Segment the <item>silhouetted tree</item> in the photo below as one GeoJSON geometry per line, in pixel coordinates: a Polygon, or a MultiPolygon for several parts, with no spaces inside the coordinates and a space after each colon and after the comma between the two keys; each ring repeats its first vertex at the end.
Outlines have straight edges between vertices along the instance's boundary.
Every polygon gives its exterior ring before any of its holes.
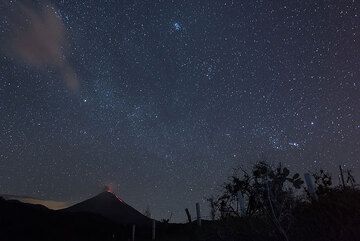
{"type": "Polygon", "coordinates": [[[281,163],[275,168],[273,168],[265,162],[260,162],[253,167],[251,174],[247,173],[245,170],[241,169],[242,175],[241,176],[234,174],[224,186],[224,192],[214,203],[217,207],[221,218],[225,218],[234,216],[239,217],[241,216],[238,203],[239,194],[241,193],[247,202],[246,216],[255,216],[253,215],[267,217],[271,220],[285,240],[288,240],[286,231],[291,223],[291,211],[294,206],[294,200],[293,189],[300,189],[303,183],[298,173],[291,175],[289,170],[281,165],[281,163]]]}
{"type": "Polygon", "coordinates": [[[354,188],[356,183],[355,180],[354,175],[353,177],[352,172],[351,170],[347,170],[347,178],[346,182],[348,185],[349,183],[351,187],[354,188]]]}

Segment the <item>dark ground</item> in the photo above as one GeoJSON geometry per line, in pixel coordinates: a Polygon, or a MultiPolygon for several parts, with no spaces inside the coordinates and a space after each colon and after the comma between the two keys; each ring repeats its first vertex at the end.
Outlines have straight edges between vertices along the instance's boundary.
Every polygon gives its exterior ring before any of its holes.
{"type": "MultiPolygon", "coordinates": [[[[0,198],[0,241],[7,241],[49,241],[72,241],[129,240],[131,232],[131,225],[120,225],[101,216],[89,213],[76,213],[50,210],[40,205],[25,204],[18,201],[7,201],[0,198]]],[[[355,241],[360,240],[360,191],[347,189],[345,190],[334,190],[327,194],[320,197],[318,201],[311,202],[302,202],[298,204],[293,213],[293,223],[287,231],[289,240],[294,241],[333,241],[355,241]]],[[[197,227],[195,223],[187,224],[175,224],[157,223],[157,240],[176,240],[187,241],[202,240],[206,241],[225,240],[253,241],[262,240],[285,240],[277,234],[272,224],[261,217],[253,217],[251,218],[239,218],[217,221],[204,221],[201,228],[197,227]]],[[[151,234],[151,227],[145,226],[136,228],[136,240],[150,240],[151,234]]]]}

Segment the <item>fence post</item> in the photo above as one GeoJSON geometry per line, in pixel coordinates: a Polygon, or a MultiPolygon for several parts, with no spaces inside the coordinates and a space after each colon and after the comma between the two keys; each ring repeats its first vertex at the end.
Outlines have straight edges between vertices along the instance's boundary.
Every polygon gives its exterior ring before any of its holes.
{"type": "Polygon", "coordinates": [[[345,188],[345,183],[344,179],[343,170],[341,165],[339,165],[340,175],[343,188],[345,188]]]}
{"type": "Polygon", "coordinates": [[[196,203],[196,208],[197,218],[197,222],[198,226],[201,226],[201,217],[200,208],[200,204],[198,203],[196,203]]]}
{"type": "Polygon", "coordinates": [[[135,236],[136,226],[134,223],[132,226],[132,241],[135,241],[135,236]]]}
{"type": "Polygon", "coordinates": [[[190,223],[192,222],[191,215],[187,207],[185,210],[189,224],[190,223]]]}
{"type": "Polygon", "coordinates": [[[156,236],[156,221],[154,218],[152,221],[152,240],[155,240],[156,236]]]}
{"type": "Polygon", "coordinates": [[[305,173],[304,176],[305,181],[308,188],[309,194],[310,192],[311,197],[317,200],[317,196],[315,191],[315,187],[311,176],[309,173],[305,173]]]}
{"type": "Polygon", "coordinates": [[[245,203],[243,194],[239,191],[238,194],[238,202],[240,214],[240,216],[245,216],[246,212],[245,203]]]}

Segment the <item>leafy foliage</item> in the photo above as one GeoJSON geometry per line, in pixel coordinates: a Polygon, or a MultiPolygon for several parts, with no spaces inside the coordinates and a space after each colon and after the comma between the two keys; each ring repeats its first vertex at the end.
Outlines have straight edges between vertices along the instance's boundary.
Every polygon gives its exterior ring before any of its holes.
{"type": "Polygon", "coordinates": [[[320,171],[313,174],[314,180],[315,178],[315,183],[317,191],[316,191],[318,195],[322,195],[327,193],[331,190],[332,182],[332,178],[330,174],[321,169],[320,171]]]}
{"type": "Polygon", "coordinates": [[[217,212],[218,223],[214,240],[317,240],[358,240],[360,227],[359,219],[360,215],[360,192],[350,171],[346,172],[346,184],[334,187],[331,174],[323,170],[313,173],[317,198],[315,199],[296,191],[303,188],[303,182],[298,173],[291,173],[289,169],[280,164],[274,168],[264,162],[259,162],[248,172],[240,168],[224,185],[223,193],[212,203],[213,211],[217,212]]]}
{"type": "Polygon", "coordinates": [[[232,216],[241,216],[241,210],[239,210],[238,199],[240,194],[243,195],[247,202],[245,216],[252,216],[258,214],[265,214],[268,206],[268,188],[270,192],[272,201],[281,204],[288,198],[292,198],[293,189],[301,189],[303,182],[298,173],[291,175],[288,169],[280,164],[274,169],[264,162],[260,162],[255,165],[250,174],[245,171],[246,170],[241,169],[242,175],[236,175],[231,176],[229,181],[224,186],[224,193],[215,202],[221,217],[232,216]]]}
{"type": "Polygon", "coordinates": [[[260,162],[253,167],[250,174],[241,168],[242,175],[233,175],[230,179],[224,186],[224,193],[214,202],[217,207],[221,219],[232,217],[249,216],[260,216],[270,220],[276,227],[279,232],[286,240],[286,231],[291,223],[291,210],[293,209],[294,199],[293,191],[302,187],[303,182],[298,173],[293,174],[285,167],[280,164],[275,168],[273,168],[265,162],[260,162]]]}

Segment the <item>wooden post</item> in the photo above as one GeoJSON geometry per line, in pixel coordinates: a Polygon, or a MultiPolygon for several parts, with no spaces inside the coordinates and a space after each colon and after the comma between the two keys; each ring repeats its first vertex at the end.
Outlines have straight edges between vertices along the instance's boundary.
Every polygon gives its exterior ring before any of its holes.
{"type": "Polygon", "coordinates": [[[315,191],[315,187],[312,179],[310,174],[309,173],[305,173],[304,176],[305,181],[308,188],[308,190],[311,196],[315,199],[317,199],[317,196],[315,191]]]}
{"type": "Polygon", "coordinates": [[[239,208],[240,216],[245,216],[246,212],[244,197],[242,193],[240,192],[238,192],[238,204],[239,208]]]}
{"type": "Polygon", "coordinates": [[[210,216],[212,221],[214,221],[216,216],[216,213],[214,200],[215,199],[211,198],[207,200],[210,202],[210,216]]]}
{"type": "Polygon", "coordinates": [[[201,226],[201,217],[200,208],[200,204],[198,203],[196,203],[196,208],[197,218],[197,222],[198,226],[201,226]]]}
{"type": "Polygon", "coordinates": [[[193,222],[192,221],[190,213],[187,207],[185,210],[187,217],[189,223],[193,222]]]}
{"type": "Polygon", "coordinates": [[[343,170],[341,165],[339,165],[340,174],[342,185],[345,189],[345,183],[344,179],[343,170]]]}
{"type": "Polygon", "coordinates": [[[152,221],[152,240],[155,240],[156,236],[156,221],[154,218],[152,221]]]}
{"type": "Polygon", "coordinates": [[[135,236],[136,226],[134,223],[132,226],[132,241],[135,241],[135,236]]]}

